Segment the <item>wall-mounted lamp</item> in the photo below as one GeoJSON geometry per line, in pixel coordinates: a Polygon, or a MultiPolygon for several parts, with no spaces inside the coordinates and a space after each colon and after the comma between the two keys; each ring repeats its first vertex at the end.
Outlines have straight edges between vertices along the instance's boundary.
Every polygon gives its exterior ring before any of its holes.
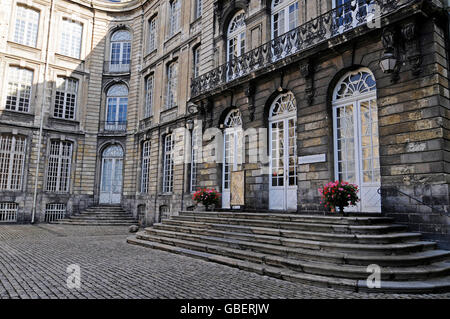
{"type": "Polygon", "coordinates": [[[380,60],[380,66],[383,72],[386,73],[392,73],[395,71],[397,63],[397,59],[394,55],[393,53],[386,52],[380,60]]]}
{"type": "Polygon", "coordinates": [[[191,131],[192,129],[193,131],[194,123],[192,120],[188,120],[186,123],[186,128],[191,131]]]}

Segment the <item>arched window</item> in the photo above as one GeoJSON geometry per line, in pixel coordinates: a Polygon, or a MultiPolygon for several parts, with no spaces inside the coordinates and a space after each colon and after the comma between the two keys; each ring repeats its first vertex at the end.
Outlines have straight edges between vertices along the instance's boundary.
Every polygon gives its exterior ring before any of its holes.
{"type": "Polygon", "coordinates": [[[231,208],[231,184],[230,186],[231,178],[231,172],[238,170],[238,165],[242,163],[243,140],[242,119],[241,113],[237,108],[228,113],[224,121],[225,130],[224,131],[223,165],[222,180],[222,208],[231,208]]]}
{"type": "Polygon", "coordinates": [[[235,58],[240,56],[245,53],[246,41],[245,37],[246,37],[245,10],[241,10],[235,14],[231,20],[228,27],[227,36],[227,60],[230,61],[235,58]]]}
{"type": "Polygon", "coordinates": [[[112,86],[108,89],[107,96],[106,117],[105,130],[112,131],[122,131],[126,130],[127,116],[128,92],[128,87],[124,84],[117,84],[112,86]]]}
{"type": "Polygon", "coordinates": [[[348,73],[340,80],[334,91],[333,98],[334,149],[335,156],[335,178],[339,180],[354,183],[360,186],[360,191],[359,195],[361,199],[358,209],[362,211],[377,212],[381,211],[381,199],[377,191],[381,184],[379,152],[378,117],[378,112],[376,94],[376,82],[373,75],[369,69],[363,68],[348,73]]]}
{"type": "Polygon", "coordinates": [[[111,36],[111,50],[110,55],[111,59],[110,64],[110,72],[128,72],[130,65],[131,43],[131,35],[129,31],[125,30],[119,30],[114,32],[111,36]]]}
{"type": "Polygon", "coordinates": [[[124,153],[123,149],[120,145],[116,144],[107,147],[102,153],[102,169],[100,187],[100,198],[99,202],[102,204],[119,204],[121,200],[123,181],[123,161],[124,153]]]}
{"type": "Polygon", "coordinates": [[[297,211],[297,137],[296,133],[297,117],[297,111],[296,100],[291,91],[278,96],[271,105],[269,116],[270,158],[270,172],[271,170],[269,185],[269,208],[274,210],[289,211],[297,211]]]}
{"type": "Polygon", "coordinates": [[[298,27],[299,23],[299,5],[298,0],[273,0],[272,3],[271,14],[272,12],[272,38],[275,38],[285,33],[298,27]]]}

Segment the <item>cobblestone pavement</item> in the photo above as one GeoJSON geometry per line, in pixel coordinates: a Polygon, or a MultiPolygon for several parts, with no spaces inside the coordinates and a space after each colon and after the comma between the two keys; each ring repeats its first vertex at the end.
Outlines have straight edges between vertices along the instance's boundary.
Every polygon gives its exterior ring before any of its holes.
{"type": "Polygon", "coordinates": [[[0,225],[0,298],[450,298],[450,294],[430,295],[404,295],[362,294],[323,288],[288,282],[200,260],[127,244],[125,240],[128,235],[126,227],[112,227],[49,225],[0,225]],[[79,264],[81,268],[81,289],[67,289],[67,265],[79,264]]]}

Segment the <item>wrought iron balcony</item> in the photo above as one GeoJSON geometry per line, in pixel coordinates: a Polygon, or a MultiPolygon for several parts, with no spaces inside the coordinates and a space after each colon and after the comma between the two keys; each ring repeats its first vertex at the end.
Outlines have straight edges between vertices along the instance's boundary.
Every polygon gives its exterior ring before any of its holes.
{"type": "Polygon", "coordinates": [[[113,61],[105,61],[104,64],[104,73],[126,73],[130,72],[130,60],[115,60],[113,61]]]}
{"type": "Polygon", "coordinates": [[[191,89],[191,96],[195,97],[214,89],[234,80],[266,67],[280,60],[311,48],[317,45],[347,32],[352,29],[366,24],[370,27],[374,28],[378,27],[377,23],[380,19],[402,7],[417,1],[418,0],[356,0],[346,3],[308,22],[240,56],[235,58],[224,64],[192,80],[191,89]]]}

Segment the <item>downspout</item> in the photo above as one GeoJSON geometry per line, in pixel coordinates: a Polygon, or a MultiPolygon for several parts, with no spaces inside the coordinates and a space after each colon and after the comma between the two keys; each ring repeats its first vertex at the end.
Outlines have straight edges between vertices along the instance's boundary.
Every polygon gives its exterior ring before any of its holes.
{"type": "Polygon", "coordinates": [[[35,175],[35,181],[33,199],[33,205],[32,210],[31,223],[34,224],[35,222],[36,209],[39,171],[41,156],[41,147],[43,131],[46,98],[48,69],[49,47],[50,40],[52,19],[54,8],[54,0],[51,0],[51,5],[48,25],[47,42],[45,61],[44,75],[43,86],[43,97],[41,107],[41,118],[39,132],[37,161],[35,175]]]}
{"type": "MultiPolygon", "coordinates": [[[[159,214],[159,210],[157,210],[158,189],[159,181],[159,165],[160,161],[158,160],[157,159],[156,180],[156,187],[154,205],[155,209],[155,213],[153,222],[155,222],[156,216],[156,214],[159,214]]],[[[159,159],[160,153],[160,147],[162,142],[161,139],[161,126],[158,126],[158,146],[157,155],[159,159]]]]}

